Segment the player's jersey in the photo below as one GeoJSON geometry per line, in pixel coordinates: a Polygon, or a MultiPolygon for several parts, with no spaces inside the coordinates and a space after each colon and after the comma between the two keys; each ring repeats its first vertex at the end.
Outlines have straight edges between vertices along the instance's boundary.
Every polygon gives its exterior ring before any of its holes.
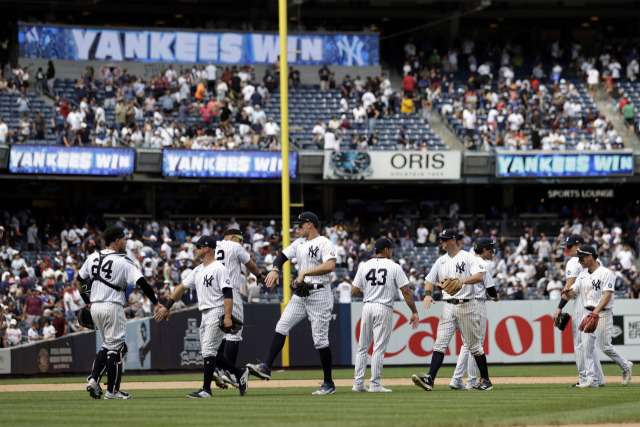
{"type": "MultiPolygon", "coordinates": [[[[465,251],[461,250],[453,258],[447,254],[443,255],[435,262],[425,280],[434,285],[448,277],[464,279],[480,272],[484,274],[485,270],[484,265],[480,265],[476,260],[476,257],[465,251]]],[[[453,297],[445,291],[442,291],[444,300],[451,299],[471,299],[475,298],[475,286],[463,285],[462,289],[453,297]]]]}
{"type": "Polygon", "coordinates": [[[397,294],[399,289],[409,284],[408,278],[400,266],[392,260],[380,257],[375,257],[359,265],[357,274],[354,280],[353,285],[363,290],[364,297],[362,302],[366,303],[373,302],[378,303],[392,307],[394,299],[397,294]]]}
{"type": "Polygon", "coordinates": [[[198,306],[200,311],[223,306],[224,302],[223,288],[233,288],[229,277],[229,273],[226,267],[219,262],[215,261],[205,267],[203,263],[194,268],[190,274],[183,279],[182,284],[188,289],[195,289],[198,297],[198,306]]]}
{"type": "Polygon", "coordinates": [[[142,275],[131,259],[122,254],[106,248],[105,250],[97,251],[89,256],[79,271],[79,276],[83,278],[89,278],[91,281],[91,286],[90,299],[91,303],[96,303],[109,302],[124,305],[126,301],[125,296],[125,289],[128,284],[135,284],[142,275]]]}
{"type": "MultiPolygon", "coordinates": [[[[603,266],[599,266],[593,273],[589,273],[588,269],[584,269],[580,274],[572,287],[572,289],[579,287],[583,296],[584,307],[596,307],[599,303],[605,291],[609,291],[614,292],[615,277],[612,272],[603,266]]],[[[614,295],[612,294],[609,303],[603,308],[612,309],[614,305],[614,295]]]]}
{"type": "Polygon", "coordinates": [[[482,281],[474,285],[475,291],[475,298],[477,299],[486,300],[486,289],[491,287],[495,287],[493,279],[493,273],[490,266],[490,263],[479,257],[475,256],[477,264],[484,267],[483,277],[482,281]]]}
{"type": "Polygon", "coordinates": [[[239,290],[241,279],[241,264],[247,264],[250,260],[250,256],[244,248],[243,246],[236,242],[229,240],[225,240],[217,242],[215,251],[216,261],[220,262],[227,268],[231,282],[235,290],[239,290]]]}
{"type": "MultiPolygon", "coordinates": [[[[311,269],[320,265],[331,259],[336,259],[336,253],[335,248],[330,240],[323,236],[319,236],[311,240],[303,238],[297,238],[290,246],[283,250],[283,254],[290,260],[296,257],[298,264],[298,271],[302,272],[311,269]]],[[[326,274],[319,276],[307,276],[304,281],[309,284],[329,284],[330,280],[330,274],[326,274]]]]}
{"type": "MultiPolygon", "coordinates": [[[[566,262],[565,275],[565,282],[570,278],[577,278],[582,272],[584,270],[580,264],[578,257],[572,257],[566,262]]],[[[584,300],[584,292],[583,291],[579,292],[574,292],[576,293],[574,309],[574,315],[578,317],[582,316],[582,311],[583,307],[587,306],[584,300]]],[[[597,260],[600,265],[602,265],[601,261],[597,260]]]]}

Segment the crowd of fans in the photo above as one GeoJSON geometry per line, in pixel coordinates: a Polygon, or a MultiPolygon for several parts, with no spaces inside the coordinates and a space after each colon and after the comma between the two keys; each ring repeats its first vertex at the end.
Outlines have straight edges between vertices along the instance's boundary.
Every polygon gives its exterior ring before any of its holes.
{"type": "MultiPolygon", "coordinates": [[[[405,93],[414,96],[413,104],[424,105],[423,113],[425,119],[430,117],[435,106],[446,120],[454,119],[461,122],[459,134],[468,149],[487,151],[498,149],[519,150],[541,149],[546,150],[565,150],[568,136],[577,140],[568,147],[579,150],[608,150],[624,148],[623,141],[607,118],[596,110],[593,103],[598,86],[602,84],[609,88],[622,78],[622,66],[612,53],[611,46],[605,46],[600,57],[586,57],[580,44],[574,41],[564,53],[559,42],[552,43],[547,57],[538,57],[527,66],[521,47],[508,42],[479,53],[473,40],[467,38],[443,55],[427,43],[419,50],[410,38],[404,48],[406,60],[403,68],[405,93]],[[587,94],[580,81],[588,87],[590,99],[586,98],[587,94]]],[[[637,73],[636,48],[623,55],[620,48],[617,53],[619,59],[626,58],[627,80],[635,81],[637,73]]],[[[633,106],[627,102],[628,116],[633,117],[633,106]]]]}
{"type": "MultiPolygon", "coordinates": [[[[4,346],[61,336],[80,330],[75,313],[83,305],[76,280],[79,269],[88,255],[101,246],[101,227],[92,221],[81,224],[67,224],[58,231],[41,224],[26,211],[9,214],[5,209],[0,243],[0,296],[3,313],[1,326],[4,346]]],[[[640,215],[625,225],[614,223],[609,228],[596,215],[587,220],[578,219],[566,222],[554,237],[550,237],[527,228],[519,240],[510,240],[498,235],[498,229],[483,229],[482,222],[467,223],[459,218],[453,223],[459,235],[458,243],[465,250],[470,250],[478,237],[492,237],[497,243],[498,249],[493,261],[494,281],[503,299],[546,298],[557,299],[563,283],[563,270],[566,259],[563,242],[569,234],[580,234],[587,243],[597,246],[602,262],[616,274],[616,291],[633,298],[639,298],[640,277],[635,267],[636,255],[640,249],[640,215]]],[[[268,222],[248,221],[241,224],[232,217],[228,221],[195,218],[187,222],[145,220],[120,218],[114,223],[125,227],[130,236],[126,248],[127,255],[136,265],[154,289],[160,302],[165,302],[173,290],[194,266],[194,244],[201,235],[212,235],[220,240],[227,226],[243,229],[245,249],[261,268],[269,270],[282,247],[281,230],[273,219],[268,222]]],[[[440,219],[430,224],[429,229],[422,223],[412,223],[392,216],[380,220],[377,225],[363,224],[357,218],[327,222],[320,231],[336,246],[336,270],[332,275],[336,301],[351,302],[350,284],[355,276],[359,263],[367,260],[373,253],[373,245],[377,236],[386,235],[396,243],[395,257],[407,274],[416,300],[422,300],[424,280],[431,266],[424,261],[426,255],[438,256],[437,235],[446,225],[440,219]]],[[[129,320],[152,315],[150,300],[131,285],[127,290],[127,304],[125,309],[129,320]]],[[[244,271],[240,292],[247,303],[263,302],[269,299],[266,289],[259,286],[248,271],[244,271]]],[[[174,307],[178,309],[193,307],[197,302],[196,292],[187,292],[174,307]]],[[[280,287],[272,296],[279,301],[282,292],[280,287]]],[[[296,230],[291,230],[294,240],[296,230]]]]}
{"type": "Polygon", "coordinates": [[[21,119],[18,129],[4,129],[0,123],[0,141],[11,144],[20,143],[32,138],[40,139],[54,133],[57,145],[74,146],[122,146],[152,148],[215,149],[219,150],[250,149],[280,150],[280,129],[274,118],[265,116],[264,105],[269,102],[270,94],[279,85],[273,71],[268,69],[261,82],[255,79],[253,66],[229,67],[221,70],[213,64],[203,65],[178,72],[171,66],[153,78],[145,80],[113,67],[106,70],[99,80],[94,69],[89,65],[76,81],[73,96],[55,94],[55,113],[49,124],[42,118],[41,111],[31,111],[28,98],[24,94],[30,90],[18,65],[14,68],[10,63],[3,67],[1,81],[8,80],[3,76],[11,76],[7,84],[0,83],[0,92],[22,92],[15,105],[21,119]],[[31,116],[36,116],[32,123],[31,116]]]}

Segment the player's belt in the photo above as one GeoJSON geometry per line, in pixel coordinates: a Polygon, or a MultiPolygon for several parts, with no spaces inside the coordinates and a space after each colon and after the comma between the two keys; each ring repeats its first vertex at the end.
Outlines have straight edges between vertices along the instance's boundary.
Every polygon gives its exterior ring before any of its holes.
{"type": "Polygon", "coordinates": [[[323,284],[307,284],[308,286],[311,290],[315,290],[324,288],[325,285],[323,284]]]}
{"type": "MultiPolygon", "coordinates": [[[[586,306],[585,309],[589,311],[594,311],[596,307],[592,306],[586,306]]],[[[600,311],[608,311],[606,310],[608,309],[604,308],[600,311]]]]}
{"type": "Polygon", "coordinates": [[[455,305],[456,305],[468,302],[471,300],[469,299],[448,299],[444,301],[447,303],[449,303],[455,305]]]}

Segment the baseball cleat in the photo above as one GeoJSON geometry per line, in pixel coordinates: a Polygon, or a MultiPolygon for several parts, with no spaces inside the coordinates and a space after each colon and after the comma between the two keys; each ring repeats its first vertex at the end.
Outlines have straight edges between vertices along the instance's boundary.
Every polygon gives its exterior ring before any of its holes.
{"type": "Polygon", "coordinates": [[[213,379],[217,387],[221,388],[222,389],[227,389],[228,387],[227,383],[222,379],[222,375],[221,371],[216,368],[214,371],[213,375],[213,379]]]}
{"type": "Polygon", "coordinates": [[[580,384],[579,380],[577,383],[571,385],[572,388],[575,388],[578,387],[580,384]]]}
{"type": "Polygon", "coordinates": [[[90,396],[94,399],[100,399],[103,393],[101,388],[94,378],[89,377],[87,387],[86,385],[86,390],[89,392],[90,396]]]}
{"type": "Polygon", "coordinates": [[[240,393],[240,397],[246,395],[248,386],[249,368],[244,368],[244,370],[238,382],[238,388],[240,393]]]}
{"type": "Polygon", "coordinates": [[[450,389],[455,390],[462,390],[466,388],[462,382],[452,381],[451,382],[449,385],[450,389]]]}
{"type": "Polygon", "coordinates": [[[127,393],[128,392],[120,391],[115,391],[112,393],[108,391],[107,391],[104,397],[105,400],[112,400],[110,399],[119,400],[117,399],[122,400],[130,399],[133,397],[127,393]]]}
{"type": "Polygon", "coordinates": [[[336,392],[336,388],[334,383],[323,382],[320,387],[319,389],[312,393],[312,395],[326,395],[333,394],[336,392]]]}
{"type": "Polygon", "coordinates": [[[369,392],[374,393],[378,392],[387,393],[392,392],[392,390],[390,389],[388,389],[380,385],[376,385],[378,386],[370,386],[369,388],[369,392]]]}
{"type": "Polygon", "coordinates": [[[249,369],[249,373],[263,380],[270,380],[271,375],[271,371],[265,363],[261,363],[257,364],[248,364],[245,366],[249,369]]]}
{"type": "Polygon", "coordinates": [[[474,390],[477,385],[477,380],[473,381],[470,381],[468,379],[465,388],[465,389],[470,390],[474,390]]]}
{"type": "Polygon", "coordinates": [[[220,372],[221,376],[221,379],[227,384],[235,388],[238,388],[239,386],[238,382],[235,376],[228,371],[226,370],[221,370],[220,372]]]}
{"type": "Polygon", "coordinates": [[[360,386],[355,385],[352,387],[352,391],[355,392],[367,392],[370,390],[364,385],[358,385],[360,386]]]}
{"type": "Polygon", "coordinates": [[[492,383],[487,379],[483,378],[479,378],[478,383],[474,388],[474,390],[485,391],[492,390],[493,388],[492,383]]]}
{"type": "Polygon", "coordinates": [[[412,375],[412,379],[415,385],[425,390],[426,391],[432,391],[434,386],[434,382],[430,375],[426,375],[422,372],[421,376],[416,375],[412,375]]]}
{"type": "Polygon", "coordinates": [[[198,391],[191,393],[186,396],[189,398],[211,398],[212,396],[211,392],[210,390],[206,390],[203,388],[198,391]]]}
{"type": "Polygon", "coordinates": [[[627,370],[622,373],[622,383],[621,381],[622,386],[626,386],[627,385],[631,382],[632,376],[633,362],[629,362],[629,364],[627,370]]]}
{"type": "Polygon", "coordinates": [[[596,388],[600,386],[596,383],[591,381],[592,380],[588,380],[586,381],[575,386],[578,388],[596,388]]]}

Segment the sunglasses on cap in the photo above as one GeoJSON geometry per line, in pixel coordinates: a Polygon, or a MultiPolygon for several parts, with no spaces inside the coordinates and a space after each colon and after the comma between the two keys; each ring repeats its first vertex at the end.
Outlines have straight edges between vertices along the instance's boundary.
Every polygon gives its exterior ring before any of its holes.
{"type": "Polygon", "coordinates": [[[239,235],[232,235],[232,237],[238,238],[240,241],[241,244],[244,240],[243,236],[239,235]]]}

